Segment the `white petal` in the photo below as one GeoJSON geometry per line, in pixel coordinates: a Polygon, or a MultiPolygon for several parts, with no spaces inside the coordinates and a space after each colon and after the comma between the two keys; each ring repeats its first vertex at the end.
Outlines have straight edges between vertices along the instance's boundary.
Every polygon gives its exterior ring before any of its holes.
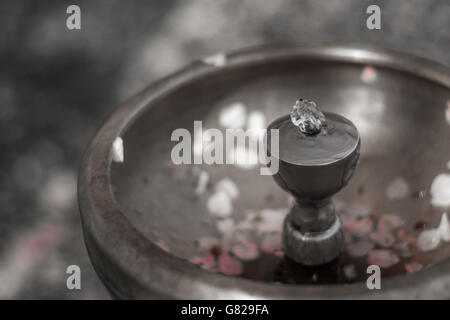
{"type": "Polygon", "coordinates": [[[431,204],[434,206],[443,207],[450,206],[450,174],[442,173],[435,177],[432,183],[430,190],[431,200],[431,204]]]}
{"type": "Polygon", "coordinates": [[[232,199],[236,199],[239,195],[239,190],[237,186],[231,179],[226,178],[221,180],[216,184],[216,191],[220,192],[220,191],[224,192],[232,199]]]}
{"type": "Polygon", "coordinates": [[[113,143],[112,148],[112,158],[114,162],[124,163],[124,152],[123,141],[121,137],[116,137],[116,138],[113,143]]]}
{"type": "Polygon", "coordinates": [[[247,115],[247,111],[245,105],[240,102],[236,102],[222,109],[219,115],[219,124],[223,127],[229,129],[236,129],[243,128],[246,122],[247,115]]]}
{"type": "Polygon", "coordinates": [[[417,240],[417,244],[420,250],[425,251],[429,251],[434,249],[437,248],[440,242],[441,236],[440,238],[440,233],[438,229],[430,229],[422,232],[419,236],[417,240]]]}
{"type": "Polygon", "coordinates": [[[227,217],[232,214],[233,208],[233,206],[230,198],[227,193],[223,192],[224,191],[219,191],[210,196],[208,200],[207,205],[208,209],[212,215],[219,218],[223,218],[227,217]]]}
{"type": "Polygon", "coordinates": [[[217,67],[221,67],[225,66],[227,59],[225,54],[223,53],[217,53],[219,54],[212,55],[203,59],[202,61],[207,64],[209,64],[217,67]]]}
{"type": "Polygon", "coordinates": [[[370,84],[374,83],[377,79],[377,73],[375,69],[373,67],[369,66],[365,66],[361,74],[361,81],[366,84],[370,84]]]}
{"type": "Polygon", "coordinates": [[[265,131],[266,125],[266,118],[263,112],[259,111],[251,111],[249,114],[247,123],[247,127],[251,136],[256,139],[261,139],[264,137],[266,130],[265,131]]]}
{"type": "Polygon", "coordinates": [[[195,193],[198,195],[200,195],[204,193],[209,180],[209,176],[208,172],[204,171],[201,171],[199,175],[199,177],[196,189],[195,188],[195,193]]]}
{"type": "Polygon", "coordinates": [[[398,177],[392,181],[389,185],[386,190],[388,199],[392,200],[405,198],[408,195],[409,191],[409,187],[405,180],[400,177],[398,177]]]}
{"type": "Polygon", "coordinates": [[[447,213],[443,213],[441,217],[441,220],[438,229],[440,233],[441,240],[442,240],[446,242],[450,241],[450,224],[448,218],[447,213]]]}
{"type": "Polygon", "coordinates": [[[226,219],[218,221],[216,225],[219,232],[226,236],[229,235],[231,235],[234,231],[234,223],[233,219],[229,218],[227,219],[226,219]]]}

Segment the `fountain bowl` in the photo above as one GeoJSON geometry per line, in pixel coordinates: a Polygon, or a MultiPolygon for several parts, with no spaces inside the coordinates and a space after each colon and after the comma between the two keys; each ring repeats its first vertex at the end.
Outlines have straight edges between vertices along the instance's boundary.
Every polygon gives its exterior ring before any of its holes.
{"type": "MultiPolygon", "coordinates": [[[[269,176],[260,176],[258,168],[246,169],[226,165],[174,166],[170,159],[172,146],[171,133],[177,128],[192,128],[193,120],[203,120],[204,127],[219,127],[218,118],[222,110],[231,104],[241,101],[247,108],[247,112],[262,111],[268,123],[289,112],[293,101],[300,96],[313,98],[327,112],[341,114],[352,121],[359,130],[362,142],[359,167],[350,184],[338,193],[340,204],[360,204],[369,210],[374,219],[383,213],[396,211],[406,220],[405,228],[412,228],[420,219],[430,226],[436,225],[444,209],[431,206],[429,197],[418,199],[411,197],[390,201],[386,201],[386,187],[399,175],[408,182],[410,194],[429,189],[434,177],[440,173],[448,171],[450,126],[446,120],[447,102],[450,97],[450,68],[422,58],[383,49],[341,46],[277,46],[252,48],[224,55],[225,63],[211,63],[214,59],[196,61],[185,68],[153,84],[119,107],[106,121],[88,145],[81,164],[78,182],[78,197],[85,243],[92,263],[98,275],[113,297],[125,299],[137,298],[226,299],[339,299],[450,298],[450,249],[444,244],[439,250],[413,253],[413,258],[428,267],[414,273],[404,273],[402,267],[382,270],[382,290],[368,290],[364,280],[343,284],[283,284],[259,280],[264,275],[257,272],[235,276],[201,268],[192,262],[198,237],[218,234],[216,220],[208,212],[206,198],[193,194],[197,181],[196,170],[207,171],[213,184],[224,177],[232,179],[241,192],[233,204],[233,220],[249,210],[287,207],[290,201],[269,176]],[[119,135],[123,139],[124,162],[113,162],[112,144],[119,135]]],[[[264,262],[256,270],[268,271],[272,266],[264,262]]]]}

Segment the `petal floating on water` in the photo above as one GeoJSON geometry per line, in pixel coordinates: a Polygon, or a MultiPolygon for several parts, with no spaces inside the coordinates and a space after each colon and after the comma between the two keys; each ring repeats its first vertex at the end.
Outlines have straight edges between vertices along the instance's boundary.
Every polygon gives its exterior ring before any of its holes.
{"type": "Polygon", "coordinates": [[[399,257],[392,251],[390,250],[382,249],[380,250],[372,250],[369,254],[368,259],[368,263],[370,264],[377,265],[382,268],[387,268],[392,266],[396,264],[400,261],[399,257]]]}
{"type": "Polygon", "coordinates": [[[247,116],[247,109],[244,104],[240,102],[236,102],[222,109],[219,115],[219,124],[223,127],[227,129],[238,129],[243,128],[246,122],[247,116]]]}
{"type": "Polygon", "coordinates": [[[217,53],[217,54],[209,56],[203,59],[202,61],[206,64],[212,65],[216,67],[222,67],[226,65],[227,59],[226,55],[223,53],[217,53]]]}
{"type": "Polygon", "coordinates": [[[360,77],[362,82],[366,84],[371,84],[375,82],[376,82],[377,78],[378,78],[376,70],[372,67],[370,66],[365,66],[362,71],[360,77]]]}
{"type": "Polygon", "coordinates": [[[430,189],[431,201],[431,205],[439,207],[445,207],[450,206],[450,174],[443,173],[436,176],[433,181],[430,189]]]}
{"type": "Polygon", "coordinates": [[[224,178],[217,183],[215,187],[216,191],[226,193],[230,198],[234,200],[235,199],[239,196],[239,190],[237,186],[232,180],[228,178],[224,178]]]}
{"type": "Polygon", "coordinates": [[[385,214],[380,217],[378,221],[378,226],[377,224],[378,231],[383,232],[390,231],[394,229],[396,229],[404,225],[405,223],[404,219],[399,216],[400,215],[392,214],[385,214]]]}
{"type": "Polygon", "coordinates": [[[116,137],[112,145],[112,159],[114,162],[123,163],[124,161],[124,150],[123,141],[121,137],[116,137]]]}
{"type": "Polygon", "coordinates": [[[257,259],[259,256],[259,250],[257,245],[253,243],[242,243],[235,245],[232,250],[232,253],[238,258],[244,261],[249,261],[257,259]]]}
{"type": "Polygon", "coordinates": [[[441,240],[445,241],[446,242],[450,241],[450,224],[448,218],[447,213],[443,213],[441,217],[440,223],[438,229],[440,234],[441,240]]]}
{"type": "Polygon", "coordinates": [[[366,255],[373,249],[374,245],[374,243],[370,241],[363,239],[350,244],[346,248],[348,254],[354,257],[362,257],[366,255]]]}
{"type": "Polygon", "coordinates": [[[261,244],[261,250],[266,253],[271,254],[275,253],[277,251],[281,250],[282,245],[281,244],[281,237],[280,233],[275,235],[269,235],[265,237],[261,244]]]}
{"type": "Polygon", "coordinates": [[[376,243],[378,245],[385,248],[393,246],[396,240],[393,234],[392,234],[388,232],[375,232],[370,234],[370,239],[376,243]]]}
{"type": "Polygon", "coordinates": [[[429,251],[434,249],[438,247],[441,239],[441,237],[440,233],[438,229],[430,229],[422,232],[419,236],[417,240],[417,245],[421,251],[429,251]]]}
{"type": "Polygon", "coordinates": [[[225,251],[220,255],[219,260],[219,271],[227,275],[234,275],[234,276],[242,274],[243,268],[242,263],[237,260],[233,258],[225,251]]]}
{"type": "Polygon", "coordinates": [[[363,234],[371,232],[373,228],[373,219],[369,218],[352,218],[345,221],[344,222],[344,227],[348,229],[350,231],[354,233],[358,233],[363,234]]]}
{"type": "Polygon", "coordinates": [[[348,280],[352,280],[352,279],[356,278],[356,271],[355,266],[351,264],[352,265],[347,265],[343,266],[342,270],[343,270],[345,276],[348,280]]]}
{"type": "Polygon", "coordinates": [[[231,200],[228,194],[222,191],[219,191],[210,196],[207,203],[207,207],[210,213],[214,216],[219,218],[223,218],[227,217],[231,215],[233,211],[233,205],[231,200]]]}
{"type": "Polygon", "coordinates": [[[398,177],[392,181],[391,182],[388,186],[386,190],[387,198],[390,200],[395,200],[405,198],[409,193],[409,187],[407,183],[403,178],[399,177],[398,177]]]}
{"type": "Polygon", "coordinates": [[[417,262],[413,262],[405,264],[405,268],[408,273],[413,273],[418,271],[422,269],[423,267],[423,265],[417,262]]]}

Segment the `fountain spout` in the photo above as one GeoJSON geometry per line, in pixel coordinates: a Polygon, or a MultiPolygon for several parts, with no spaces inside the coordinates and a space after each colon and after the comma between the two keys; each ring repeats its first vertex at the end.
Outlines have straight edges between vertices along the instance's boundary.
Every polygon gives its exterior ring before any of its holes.
{"type": "Polygon", "coordinates": [[[294,125],[298,127],[303,134],[310,135],[315,135],[319,133],[326,128],[326,120],[325,116],[317,107],[316,103],[310,100],[299,99],[296,102],[290,114],[291,120],[294,125]]]}

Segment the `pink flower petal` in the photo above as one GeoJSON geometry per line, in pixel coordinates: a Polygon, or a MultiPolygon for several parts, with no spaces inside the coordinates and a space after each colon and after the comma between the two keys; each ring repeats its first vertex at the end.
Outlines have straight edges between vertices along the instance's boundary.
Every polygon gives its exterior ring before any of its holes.
{"type": "Polygon", "coordinates": [[[199,248],[208,250],[215,246],[218,246],[220,242],[219,239],[212,237],[202,237],[198,239],[197,239],[196,243],[199,248]]]}
{"type": "Polygon", "coordinates": [[[274,255],[280,258],[284,258],[284,254],[285,255],[283,251],[279,250],[278,250],[274,252],[274,255]]]}
{"type": "Polygon", "coordinates": [[[242,274],[243,268],[242,263],[235,259],[231,257],[228,253],[224,251],[220,256],[219,259],[219,271],[227,275],[231,275],[234,276],[242,274]]]}
{"type": "Polygon", "coordinates": [[[282,235],[279,234],[275,235],[269,235],[265,237],[261,245],[261,250],[266,253],[271,254],[272,254],[276,251],[281,250],[281,236],[282,235]]]}
{"type": "Polygon", "coordinates": [[[396,229],[404,225],[405,221],[400,216],[393,214],[387,214],[382,216],[381,216],[379,220],[378,221],[378,231],[383,232],[392,231],[390,230],[396,229]]]}
{"type": "Polygon", "coordinates": [[[392,266],[398,263],[400,260],[396,254],[390,250],[383,249],[381,250],[372,250],[369,254],[368,259],[368,263],[370,264],[377,265],[382,268],[387,268],[392,266]]]}
{"type": "Polygon", "coordinates": [[[353,265],[345,265],[342,270],[343,270],[345,277],[350,280],[356,278],[356,273],[355,266],[353,265]]]}
{"type": "Polygon", "coordinates": [[[347,245],[346,249],[349,255],[355,257],[361,257],[367,255],[371,249],[373,249],[374,245],[373,242],[366,240],[362,239],[364,240],[359,240],[349,245],[347,245]]]}
{"type": "Polygon", "coordinates": [[[404,229],[401,229],[397,231],[397,237],[409,243],[414,246],[416,245],[417,241],[415,237],[407,233],[404,229]]]}
{"type": "Polygon", "coordinates": [[[366,84],[370,84],[374,83],[377,79],[377,73],[375,69],[373,67],[369,66],[365,66],[361,74],[361,81],[366,84]]]}
{"type": "Polygon", "coordinates": [[[161,249],[167,252],[169,252],[169,248],[167,244],[163,241],[160,241],[156,243],[161,249]]]}
{"type": "Polygon", "coordinates": [[[353,235],[349,232],[346,230],[344,230],[344,242],[347,244],[351,244],[353,241],[353,235]]]}
{"type": "Polygon", "coordinates": [[[402,258],[408,258],[412,256],[411,244],[408,242],[404,240],[399,240],[401,241],[397,241],[393,246],[402,258]]]}
{"type": "Polygon", "coordinates": [[[208,268],[212,268],[214,267],[216,263],[215,261],[215,257],[212,253],[208,253],[205,257],[195,257],[191,259],[191,262],[198,265],[208,268]]]}
{"type": "Polygon", "coordinates": [[[385,248],[393,246],[396,240],[394,236],[390,233],[386,232],[375,232],[370,234],[370,239],[376,243],[378,245],[385,248]]]}
{"type": "Polygon", "coordinates": [[[260,233],[277,232],[282,232],[282,227],[284,219],[289,210],[286,208],[280,208],[276,209],[265,209],[261,210],[260,215],[261,220],[257,221],[257,228],[260,233]]]}
{"type": "Polygon", "coordinates": [[[345,221],[344,222],[344,227],[346,228],[353,233],[364,234],[371,232],[373,227],[373,219],[369,218],[352,218],[345,221]]]}
{"type": "Polygon", "coordinates": [[[258,258],[259,256],[259,252],[258,247],[256,244],[252,243],[241,243],[236,245],[235,245],[232,250],[233,254],[240,259],[246,261],[254,260],[258,258]]]}
{"type": "Polygon", "coordinates": [[[413,262],[405,264],[405,268],[408,273],[413,273],[418,271],[422,269],[423,267],[423,265],[417,262],[413,262]]]}

